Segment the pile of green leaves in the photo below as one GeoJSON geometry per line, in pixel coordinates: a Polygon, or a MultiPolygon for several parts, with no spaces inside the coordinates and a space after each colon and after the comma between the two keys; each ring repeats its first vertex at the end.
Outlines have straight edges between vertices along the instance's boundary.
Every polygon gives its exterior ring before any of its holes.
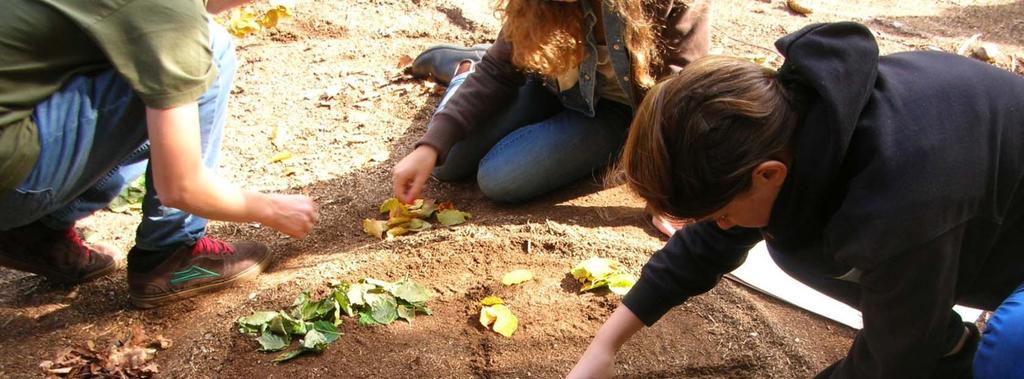
{"type": "Polygon", "coordinates": [[[438,205],[434,199],[416,199],[413,204],[404,204],[396,198],[389,198],[382,203],[379,209],[381,214],[388,214],[388,220],[363,219],[363,229],[367,234],[383,239],[389,239],[412,232],[417,232],[429,229],[433,226],[428,220],[433,216],[438,222],[447,227],[458,225],[464,223],[471,217],[470,213],[455,209],[451,202],[443,202],[438,205]]]}
{"type": "Polygon", "coordinates": [[[406,278],[393,283],[367,278],[355,283],[342,282],[322,299],[313,300],[308,292],[304,292],[293,302],[290,312],[280,311],[258,311],[237,320],[240,333],[258,336],[259,351],[269,352],[280,351],[290,347],[294,338],[301,338],[296,348],[278,355],[273,361],[277,363],[287,361],[308,352],[322,352],[343,334],[339,329],[343,316],[357,317],[359,325],[387,325],[400,318],[411,323],[417,313],[432,314],[426,303],[430,296],[425,288],[406,278]]]}
{"type": "Polygon", "coordinates": [[[121,193],[106,206],[111,211],[119,213],[129,213],[129,211],[137,211],[141,210],[143,198],[146,192],[145,180],[145,176],[141,176],[124,188],[121,193]]]}

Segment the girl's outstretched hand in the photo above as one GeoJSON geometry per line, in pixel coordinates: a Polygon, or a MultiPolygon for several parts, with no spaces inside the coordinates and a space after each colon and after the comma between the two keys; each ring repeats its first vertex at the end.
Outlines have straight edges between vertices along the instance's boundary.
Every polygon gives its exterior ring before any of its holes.
{"type": "Polygon", "coordinates": [[[614,373],[614,365],[616,354],[614,347],[610,346],[596,346],[592,344],[587,350],[567,376],[570,379],[582,379],[611,378],[614,373]]]}
{"type": "Polygon", "coordinates": [[[435,166],[438,154],[436,150],[432,147],[427,145],[421,145],[396,164],[393,170],[394,196],[404,203],[411,203],[420,196],[426,182],[435,166]]]}

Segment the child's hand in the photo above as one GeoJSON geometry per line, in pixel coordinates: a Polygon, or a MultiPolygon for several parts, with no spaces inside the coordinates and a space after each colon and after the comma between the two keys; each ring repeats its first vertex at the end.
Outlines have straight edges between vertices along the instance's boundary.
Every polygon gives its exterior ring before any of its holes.
{"type": "Polygon", "coordinates": [[[394,193],[395,197],[404,203],[412,203],[420,194],[435,165],[437,159],[438,153],[433,147],[426,145],[421,145],[400,161],[393,169],[394,193]]]}
{"type": "Polygon", "coordinates": [[[614,372],[614,364],[616,353],[613,347],[596,346],[592,343],[590,346],[566,378],[575,379],[610,378],[614,372]]]}

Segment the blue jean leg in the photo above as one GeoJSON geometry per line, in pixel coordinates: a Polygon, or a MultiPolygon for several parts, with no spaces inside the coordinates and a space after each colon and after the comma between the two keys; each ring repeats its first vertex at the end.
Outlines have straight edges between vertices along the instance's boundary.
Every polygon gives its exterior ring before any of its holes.
{"type": "Polygon", "coordinates": [[[519,202],[529,200],[571,183],[615,161],[625,141],[632,114],[630,106],[607,100],[600,100],[595,107],[595,116],[591,118],[573,110],[565,109],[542,121],[517,129],[500,140],[480,162],[477,175],[478,184],[485,195],[494,200],[504,202],[519,202]]]}
{"type": "MultiPolygon", "coordinates": [[[[444,181],[453,181],[471,178],[476,174],[481,159],[503,138],[517,129],[543,120],[563,109],[558,99],[541,85],[538,81],[528,80],[510,101],[508,106],[501,110],[478,127],[475,132],[462,141],[456,143],[448,153],[446,161],[432,172],[437,179],[444,181]]],[[[472,71],[458,75],[452,79],[441,102],[438,106],[438,112],[443,109],[449,99],[458,89],[472,71]]]]}
{"type": "Polygon", "coordinates": [[[59,91],[35,107],[32,118],[39,130],[40,154],[29,176],[14,190],[0,199],[0,229],[4,230],[28,224],[38,220],[54,228],[61,229],[69,226],[77,219],[69,216],[68,204],[81,204],[80,198],[103,198],[102,194],[90,190],[97,182],[101,182],[125,158],[137,151],[145,143],[144,106],[128,85],[112,69],[90,76],[75,76],[59,91]]]}
{"type": "MultiPolygon", "coordinates": [[[[28,179],[13,193],[0,199],[0,229],[9,229],[39,220],[52,228],[64,228],[106,206],[129,183],[147,170],[149,147],[145,122],[145,107],[126,82],[113,69],[95,75],[75,77],[58,92],[36,107],[33,117],[40,130],[41,148],[40,157],[28,179]]],[[[210,23],[211,46],[220,75],[199,101],[203,162],[209,167],[215,167],[226,113],[226,105],[236,64],[233,41],[220,26],[210,23]]],[[[152,180],[147,180],[147,192],[143,205],[144,218],[137,232],[137,246],[147,249],[157,250],[196,240],[203,236],[206,220],[159,204],[152,180]]]]}
{"type": "MultiPolygon", "coordinates": [[[[205,166],[216,171],[227,112],[227,105],[237,64],[233,40],[221,26],[211,22],[209,32],[213,54],[213,63],[218,67],[218,76],[208,89],[198,100],[200,122],[201,150],[205,166]]],[[[146,170],[146,187],[147,193],[142,203],[143,219],[136,232],[136,247],[147,250],[161,250],[185,243],[193,243],[204,236],[207,219],[173,208],[163,206],[158,199],[153,184],[151,166],[146,170]]]]}
{"type": "Polygon", "coordinates": [[[1012,378],[1024,378],[1024,285],[1021,285],[994,311],[987,324],[978,347],[973,364],[974,378],[979,379],[1012,378]]]}

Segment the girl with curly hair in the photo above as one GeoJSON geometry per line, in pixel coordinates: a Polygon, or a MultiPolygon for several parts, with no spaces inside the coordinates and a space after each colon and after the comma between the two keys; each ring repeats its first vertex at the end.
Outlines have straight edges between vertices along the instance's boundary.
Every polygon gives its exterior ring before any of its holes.
{"type": "Polygon", "coordinates": [[[446,93],[415,149],[394,167],[394,193],[406,203],[418,197],[431,174],[446,182],[475,176],[485,196],[501,202],[523,202],[568,184],[615,160],[623,143],[636,106],[656,80],[680,70],[693,60],[705,55],[709,47],[708,0],[689,3],[673,0],[499,0],[496,8],[501,10],[502,30],[483,56],[479,48],[464,49],[441,45],[427,50],[414,62],[413,73],[432,74],[438,82],[451,81],[446,93]]]}

